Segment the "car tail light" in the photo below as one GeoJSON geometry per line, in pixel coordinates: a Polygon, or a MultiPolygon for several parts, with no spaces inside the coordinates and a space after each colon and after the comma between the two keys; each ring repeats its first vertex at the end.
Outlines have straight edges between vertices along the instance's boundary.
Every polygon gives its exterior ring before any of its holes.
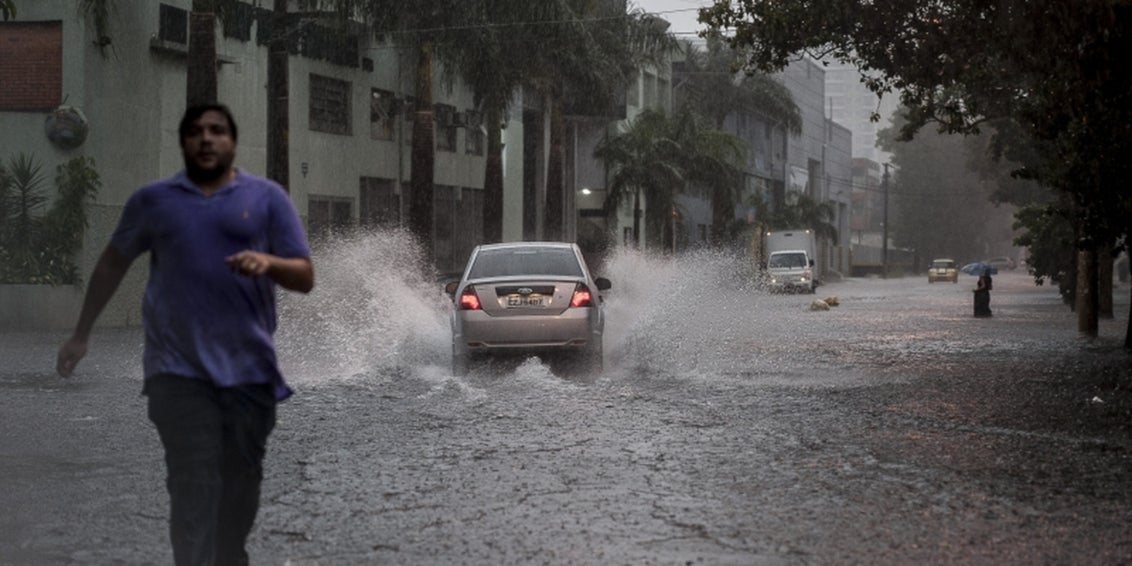
{"type": "Polygon", "coordinates": [[[461,310],[481,310],[481,303],[475,291],[474,287],[469,286],[465,288],[460,297],[459,304],[461,310]]]}
{"type": "Polygon", "coordinates": [[[576,287],[572,296],[570,304],[571,307],[592,307],[593,303],[592,294],[586,285],[579,283],[576,287]]]}

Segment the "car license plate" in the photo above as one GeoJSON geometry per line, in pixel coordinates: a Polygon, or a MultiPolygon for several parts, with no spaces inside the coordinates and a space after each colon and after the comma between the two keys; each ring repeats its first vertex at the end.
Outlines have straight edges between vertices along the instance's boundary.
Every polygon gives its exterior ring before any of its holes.
{"type": "Polygon", "coordinates": [[[506,304],[508,308],[535,307],[539,307],[544,306],[544,297],[533,295],[529,296],[511,295],[507,297],[506,304]]]}

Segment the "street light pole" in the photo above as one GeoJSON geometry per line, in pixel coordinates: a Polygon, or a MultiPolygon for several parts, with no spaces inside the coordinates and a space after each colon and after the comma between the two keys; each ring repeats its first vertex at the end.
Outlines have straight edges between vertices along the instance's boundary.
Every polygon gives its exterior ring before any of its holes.
{"type": "Polygon", "coordinates": [[[888,232],[889,228],[888,217],[889,175],[889,163],[884,163],[884,171],[882,179],[882,185],[884,201],[883,202],[883,220],[882,243],[882,268],[883,278],[888,279],[888,232]]]}

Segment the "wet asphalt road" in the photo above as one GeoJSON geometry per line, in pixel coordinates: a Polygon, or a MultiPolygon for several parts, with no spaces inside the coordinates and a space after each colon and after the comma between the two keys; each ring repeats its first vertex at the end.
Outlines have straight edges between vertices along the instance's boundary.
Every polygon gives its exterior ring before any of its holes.
{"type": "MultiPolygon", "coordinates": [[[[445,319],[426,296],[403,323],[351,327],[315,294],[285,311],[279,351],[297,395],[280,407],[278,426],[270,441],[261,512],[249,544],[254,564],[1132,564],[1132,358],[1120,347],[1127,323],[1129,287],[1117,287],[1115,320],[1102,320],[1099,339],[1082,339],[1053,287],[1037,287],[1021,272],[996,277],[991,320],[970,317],[972,278],[930,285],[924,279],[850,280],[823,286],[817,297],[838,296],[841,305],[827,312],[809,312],[810,296],[773,296],[734,282],[709,259],[697,269],[626,258],[612,264],[606,372],[593,380],[563,379],[535,360],[454,378],[447,369],[445,319]]],[[[100,330],[75,379],[61,380],[50,371],[62,333],[0,333],[0,478],[0,564],[169,564],[161,450],[140,396],[140,332],[135,329],[100,330]]],[[[332,273],[322,283],[335,290],[332,273]]]]}

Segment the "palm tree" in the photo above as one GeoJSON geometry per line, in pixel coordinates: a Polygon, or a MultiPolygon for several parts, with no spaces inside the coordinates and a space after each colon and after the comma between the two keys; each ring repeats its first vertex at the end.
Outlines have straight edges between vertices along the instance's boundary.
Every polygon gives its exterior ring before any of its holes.
{"type": "Polygon", "coordinates": [[[838,241],[838,233],[836,228],[832,223],[836,215],[832,206],[827,202],[819,202],[804,193],[794,191],[787,195],[785,205],[772,212],[767,220],[768,228],[775,229],[804,228],[813,230],[815,237],[820,240],[828,240],[836,245],[838,241]]]}
{"type": "Polygon", "coordinates": [[[289,49],[287,38],[288,0],[274,0],[271,23],[271,35],[268,42],[267,89],[267,144],[266,167],[267,176],[289,191],[289,141],[288,137],[289,125],[289,49]]]}
{"type": "Polygon", "coordinates": [[[567,91],[576,106],[586,108],[609,108],[619,92],[627,88],[628,79],[644,65],[659,64],[678,48],[678,42],[666,30],[667,26],[662,20],[639,9],[627,12],[612,2],[596,2],[592,0],[559,0],[544,3],[547,17],[558,25],[552,26],[526,60],[525,68],[526,84],[542,97],[549,120],[549,140],[545,205],[545,238],[561,239],[564,201],[564,172],[563,149],[564,128],[563,105],[567,91]]]}
{"type": "Polygon", "coordinates": [[[612,171],[609,181],[605,203],[606,213],[612,214],[632,198],[633,222],[633,242],[640,244],[641,196],[645,197],[654,216],[659,211],[667,212],[673,208],[675,195],[685,182],[685,174],[679,163],[683,149],[676,139],[673,124],[663,112],[649,109],[642,112],[628,124],[627,129],[618,135],[607,138],[598,144],[594,152],[594,157],[603,161],[612,171]]]}
{"type": "Polygon", "coordinates": [[[285,189],[289,189],[289,70],[291,39],[303,20],[314,18],[333,21],[341,28],[349,27],[348,19],[362,12],[363,0],[335,0],[328,2],[317,0],[300,0],[297,5],[301,13],[291,13],[288,8],[289,0],[273,0],[272,16],[269,30],[267,70],[267,144],[266,167],[267,176],[278,183],[285,189]]]}
{"type": "MultiPolygon", "coordinates": [[[[705,116],[715,129],[722,129],[728,116],[737,113],[759,116],[788,133],[799,134],[802,126],[801,115],[788,90],[774,78],[761,73],[743,74],[736,71],[742,65],[742,57],[723,42],[718,34],[709,34],[705,51],[691,42],[686,44],[685,71],[680,82],[675,88],[683,96],[683,103],[691,107],[695,113],[705,116]]],[[[734,214],[734,204],[738,202],[739,180],[733,186],[716,185],[710,192],[713,213],[712,238],[717,244],[724,238],[734,214]]]]}
{"type": "Polygon", "coordinates": [[[717,245],[723,241],[731,226],[735,208],[741,197],[742,165],[747,153],[746,144],[735,135],[714,127],[698,114],[685,107],[677,115],[677,138],[685,149],[681,154],[682,167],[686,170],[688,182],[709,198],[712,205],[711,242],[717,245]]]}
{"type": "Polygon", "coordinates": [[[484,237],[487,242],[502,242],[503,187],[502,127],[517,89],[522,85],[524,65],[528,56],[528,46],[538,45],[537,35],[543,27],[538,24],[543,4],[526,0],[487,0],[477,3],[471,16],[473,25],[464,26],[462,43],[466,48],[451,53],[450,69],[459,75],[474,93],[476,109],[484,115],[483,125],[487,140],[484,185],[484,237]]]}
{"type": "Polygon", "coordinates": [[[0,0],[0,17],[5,21],[15,18],[17,13],[14,0],[0,0]]]}
{"type": "Polygon", "coordinates": [[[434,61],[438,59],[443,62],[458,59],[454,53],[467,48],[459,42],[463,39],[462,32],[475,15],[476,3],[457,0],[423,0],[403,3],[380,0],[364,0],[364,14],[375,31],[391,35],[395,43],[412,49],[416,57],[416,83],[411,155],[411,187],[408,228],[431,255],[433,251],[433,220],[435,147],[434,142],[433,71],[434,61]]]}
{"type": "Polygon", "coordinates": [[[662,238],[674,242],[677,234],[667,234],[667,219],[669,214],[677,214],[675,196],[688,190],[689,186],[706,187],[708,191],[737,193],[739,166],[745,155],[745,147],[742,141],[732,134],[707,127],[706,120],[685,109],[671,119],[662,111],[647,109],[635,118],[624,133],[604,140],[595,151],[595,157],[601,159],[613,170],[606,201],[607,213],[615,210],[631,196],[633,200],[634,222],[634,239],[640,242],[640,199],[642,195],[647,199],[646,223],[653,234],[665,234],[662,238]]]}
{"type": "Polygon", "coordinates": [[[743,59],[741,55],[726,45],[718,34],[708,34],[705,50],[690,42],[685,43],[685,65],[687,69],[680,84],[676,88],[682,92],[684,100],[698,113],[708,118],[716,128],[722,128],[728,115],[739,112],[762,116],[791,134],[801,133],[802,123],[801,113],[787,88],[773,77],[760,73],[747,74],[736,71],[742,67],[743,59]]]}
{"type": "MultiPolygon", "coordinates": [[[[189,23],[188,67],[186,82],[186,101],[188,105],[213,102],[217,101],[217,85],[215,35],[215,26],[218,15],[227,12],[229,3],[224,0],[193,0],[189,23]]],[[[81,0],[79,6],[80,12],[90,18],[98,39],[97,44],[103,49],[110,44],[109,27],[109,15],[115,4],[115,0],[81,0]]]]}

